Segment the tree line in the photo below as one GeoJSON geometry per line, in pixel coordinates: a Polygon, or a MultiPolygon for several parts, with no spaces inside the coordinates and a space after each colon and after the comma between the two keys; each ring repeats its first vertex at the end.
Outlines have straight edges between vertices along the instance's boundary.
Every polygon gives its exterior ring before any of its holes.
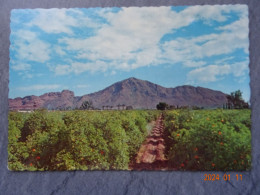
{"type": "MultiPolygon", "coordinates": [[[[223,109],[248,109],[249,107],[249,103],[244,100],[242,96],[242,92],[239,90],[238,90],[234,92],[229,93],[231,94],[226,96],[227,100],[227,103],[223,104],[223,109]]],[[[187,106],[182,106],[168,105],[167,103],[163,102],[159,102],[156,107],[158,111],[159,110],[165,110],[182,109],[186,109],[190,108],[194,110],[204,109],[204,107],[194,106],[191,107],[187,106]]]]}

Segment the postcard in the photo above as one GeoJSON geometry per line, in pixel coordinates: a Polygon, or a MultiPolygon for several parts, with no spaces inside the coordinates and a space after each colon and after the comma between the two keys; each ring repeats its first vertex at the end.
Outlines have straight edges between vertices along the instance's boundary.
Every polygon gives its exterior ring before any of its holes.
{"type": "Polygon", "coordinates": [[[48,9],[13,9],[11,13],[9,102],[8,169],[14,171],[116,170],[219,171],[242,171],[251,169],[251,121],[249,77],[249,46],[248,7],[244,5],[204,5],[200,6],[135,7],[48,9]]]}

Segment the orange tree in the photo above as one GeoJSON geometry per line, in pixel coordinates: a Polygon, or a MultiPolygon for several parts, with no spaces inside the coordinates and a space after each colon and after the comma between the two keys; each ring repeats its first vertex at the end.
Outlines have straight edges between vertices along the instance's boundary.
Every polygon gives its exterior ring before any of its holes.
{"type": "Polygon", "coordinates": [[[250,110],[246,109],[242,110],[203,110],[195,111],[183,110],[166,112],[165,120],[166,130],[168,133],[167,143],[168,155],[170,166],[184,170],[220,170],[224,171],[229,170],[248,170],[251,166],[251,134],[250,130],[251,126],[250,119],[250,110]]]}
{"type": "Polygon", "coordinates": [[[9,154],[8,165],[11,170],[70,170],[81,169],[85,170],[94,169],[127,169],[130,158],[136,153],[145,138],[147,133],[146,128],[147,123],[155,118],[159,112],[145,111],[64,111],[49,112],[46,110],[39,110],[32,113],[9,113],[9,143],[8,150],[9,154]]]}

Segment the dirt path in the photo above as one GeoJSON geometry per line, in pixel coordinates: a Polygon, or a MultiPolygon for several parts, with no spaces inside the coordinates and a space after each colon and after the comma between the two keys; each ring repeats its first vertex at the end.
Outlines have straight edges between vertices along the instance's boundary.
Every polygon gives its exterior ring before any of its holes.
{"type": "Polygon", "coordinates": [[[163,125],[163,119],[162,114],[161,114],[156,121],[155,125],[150,134],[146,139],[146,140],[140,148],[136,158],[136,162],[134,164],[132,168],[134,170],[166,170],[167,168],[167,160],[165,157],[164,153],[165,149],[165,145],[163,137],[164,126],[163,125]]]}

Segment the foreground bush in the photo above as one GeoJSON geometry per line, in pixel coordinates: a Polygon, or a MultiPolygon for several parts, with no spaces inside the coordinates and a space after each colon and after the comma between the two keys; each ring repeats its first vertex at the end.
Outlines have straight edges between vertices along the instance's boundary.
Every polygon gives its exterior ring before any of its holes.
{"type": "Polygon", "coordinates": [[[147,135],[146,125],[151,121],[155,119],[158,115],[158,111],[72,111],[60,112],[62,111],[49,112],[45,110],[39,110],[32,113],[25,113],[9,112],[9,126],[8,165],[10,170],[70,170],[81,169],[85,170],[100,169],[128,169],[128,165],[130,160],[136,153],[147,135]]]}
{"type": "Polygon", "coordinates": [[[165,112],[165,123],[167,135],[168,157],[170,166],[183,170],[220,170],[224,171],[229,170],[249,170],[251,167],[251,135],[250,110],[246,109],[242,110],[209,110],[191,111],[187,110],[169,111],[165,112]]]}

